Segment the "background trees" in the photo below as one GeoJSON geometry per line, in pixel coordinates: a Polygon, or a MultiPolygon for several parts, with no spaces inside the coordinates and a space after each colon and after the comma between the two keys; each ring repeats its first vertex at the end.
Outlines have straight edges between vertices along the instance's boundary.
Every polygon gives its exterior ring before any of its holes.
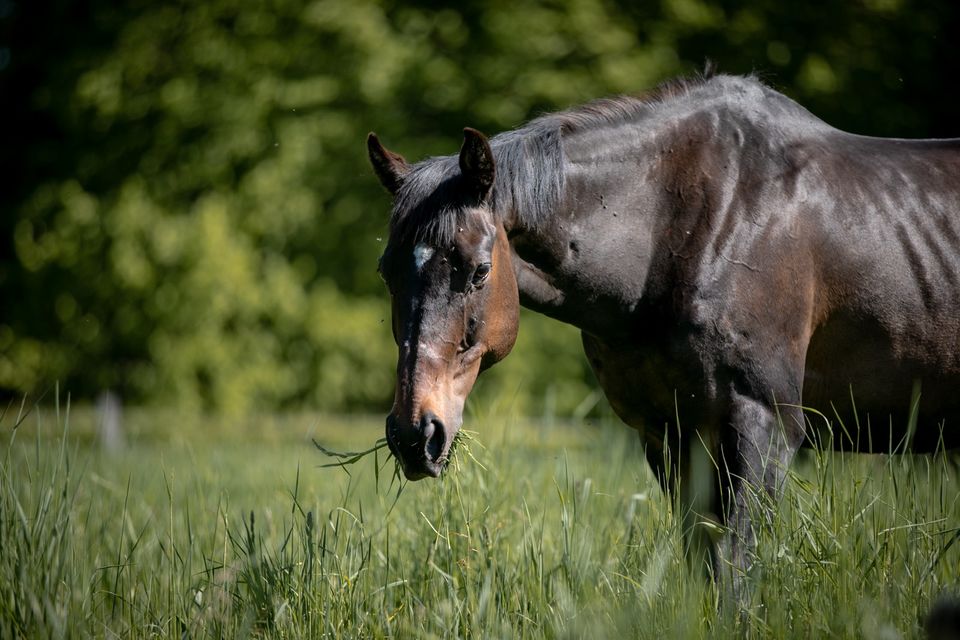
{"type": "MultiPolygon", "coordinates": [[[[641,91],[672,75],[691,72],[710,57],[727,73],[756,73],[834,125],[867,135],[960,136],[949,85],[956,67],[960,11],[952,0],[934,0],[919,7],[900,0],[864,0],[849,3],[715,2],[680,0],[640,3],[595,0],[462,2],[452,9],[432,2],[399,3],[362,0],[50,1],[39,3],[0,1],[0,177],[0,386],[8,395],[40,389],[56,380],[82,398],[109,386],[132,400],[231,410],[303,405],[334,411],[383,409],[391,396],[395,353],[387,326],[388,305],[374,268],[384,240],[389,202],[366,165],[363,140],[370,128],[410,159],[456,151],[464,124],[492,133],[518,125],[532,116],[606,94],[641,91]]],[[[527,313],[515,355],[486,375],[479,392],[527,413],[587,411],[594,405],[593,385],[574,330],[527,313]]]]}

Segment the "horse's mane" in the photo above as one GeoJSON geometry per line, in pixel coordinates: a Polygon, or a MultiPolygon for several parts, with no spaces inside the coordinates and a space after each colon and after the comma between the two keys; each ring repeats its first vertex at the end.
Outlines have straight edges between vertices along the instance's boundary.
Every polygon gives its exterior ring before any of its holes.
{"type": "MultiPolygon", "coordinates": [[[[496,135],[490,141],[496,164],[495,182],[491,194],[491,205],[494,212],[515,211],[526,228],[536,228],[554,212],[562,196],[564,184],[562,139],[564,135],[634,121],[658,105],[683,96],[706,83],[716,75],[709,62],[704,71],[694,76],[672,79],[639,96],[621,96],[598,99],[570,109],[541,116],[516,129],[496,135]]],[[[396,195],[390,223],[391,237],[394,242],[426,242],[435,246],[445,246],[451,243],[457,228],[463,224],[464,206],[472,203],[466,200],[468,191],[459,188],[458,156],[430,157],[414,165],[396,195]]]]}

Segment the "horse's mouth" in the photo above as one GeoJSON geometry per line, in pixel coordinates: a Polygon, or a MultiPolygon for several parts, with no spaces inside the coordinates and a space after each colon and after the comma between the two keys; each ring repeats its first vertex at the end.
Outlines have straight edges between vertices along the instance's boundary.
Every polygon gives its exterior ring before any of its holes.
{"type": "Polygon", "coordinates": [[[414,481],[420,480],[426,478],[438,478],[442,473],[449,462],[445,457],[435,462],[429,460],[425,457],[420,461],[419,468],[412,468],[401,460],[401,466],[407,480],[414,481]]]}
{"type": "Polygon", "coordinates": [[[449,463],[449,449],[446,445],[445,437],[435,438],[428,442],[426,446],[415,442],[409,445],[408,449],[413,449],[414,460],[408,462],[408,458],[401,454],[403,442],[397,422],[392,415],[387,417],[386,426],[386,438],[388,447],[391,453],[398,462],[407,480],[415,481],[430,477],[438,478],[449,463]]]}
{"type": "Polygon", "coordinates": [[[405,477],[412,482],[426,478],[438,478],[447,467],[449,460],[446,454],[434,461],[430,460],[423,452],[421,456],[415,465],[408,465],[401,457],[401,464],[405,477]]]}

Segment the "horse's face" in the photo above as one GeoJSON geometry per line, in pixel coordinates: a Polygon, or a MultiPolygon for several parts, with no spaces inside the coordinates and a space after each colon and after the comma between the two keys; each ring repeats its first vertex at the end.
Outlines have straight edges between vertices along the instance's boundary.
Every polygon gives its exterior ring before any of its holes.
{"type": "MultiPolygon", "coordinates": [[[[481,134],[468,130],[460,158],[461,173],[446,184],[443,198],[433,193],[427,200],[438,215],[450,215],[453,207],[459,208],[451,218],[458,221],[448,243],[417,241],[416,234],[401,234],[394,228],[380,264],[380,272],[391,294],[393,334],[399,350],[395,396],[392,410],[386,421],[386,436],[390,449],[400,462],[408,480],[438,476],[448,461],[451,444],[462,423],[463,405],[480,372],[509,354],[517,335],[519,306],[517,286],[506,234],[487,205],[487,196],[492,185],[494,168],[489,146],[481,134]]],[[[386,187],[396,194],[411,169],[402,158],[384,149],[372,134],[368,141],[372,164],[386,187]]]]}

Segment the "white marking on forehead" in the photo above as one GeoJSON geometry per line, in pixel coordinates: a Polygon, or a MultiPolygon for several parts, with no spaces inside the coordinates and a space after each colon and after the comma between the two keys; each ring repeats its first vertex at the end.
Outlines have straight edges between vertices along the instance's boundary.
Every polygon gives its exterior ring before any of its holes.
{"type": "Polygon", "coordinates": [[[430,259],[434,253],[434,249],[425,243],[420,242],[415,246],[413,252],[416,268],[419,272],[423,267],[430,259]]]}
{"type": "Polygon", "coordinates": [[[418,344],[418,355],[425,358],[432,359],[440,359],[441,355],[434,347],[430,345],[425,342],[420,341],[418,344]]]}

